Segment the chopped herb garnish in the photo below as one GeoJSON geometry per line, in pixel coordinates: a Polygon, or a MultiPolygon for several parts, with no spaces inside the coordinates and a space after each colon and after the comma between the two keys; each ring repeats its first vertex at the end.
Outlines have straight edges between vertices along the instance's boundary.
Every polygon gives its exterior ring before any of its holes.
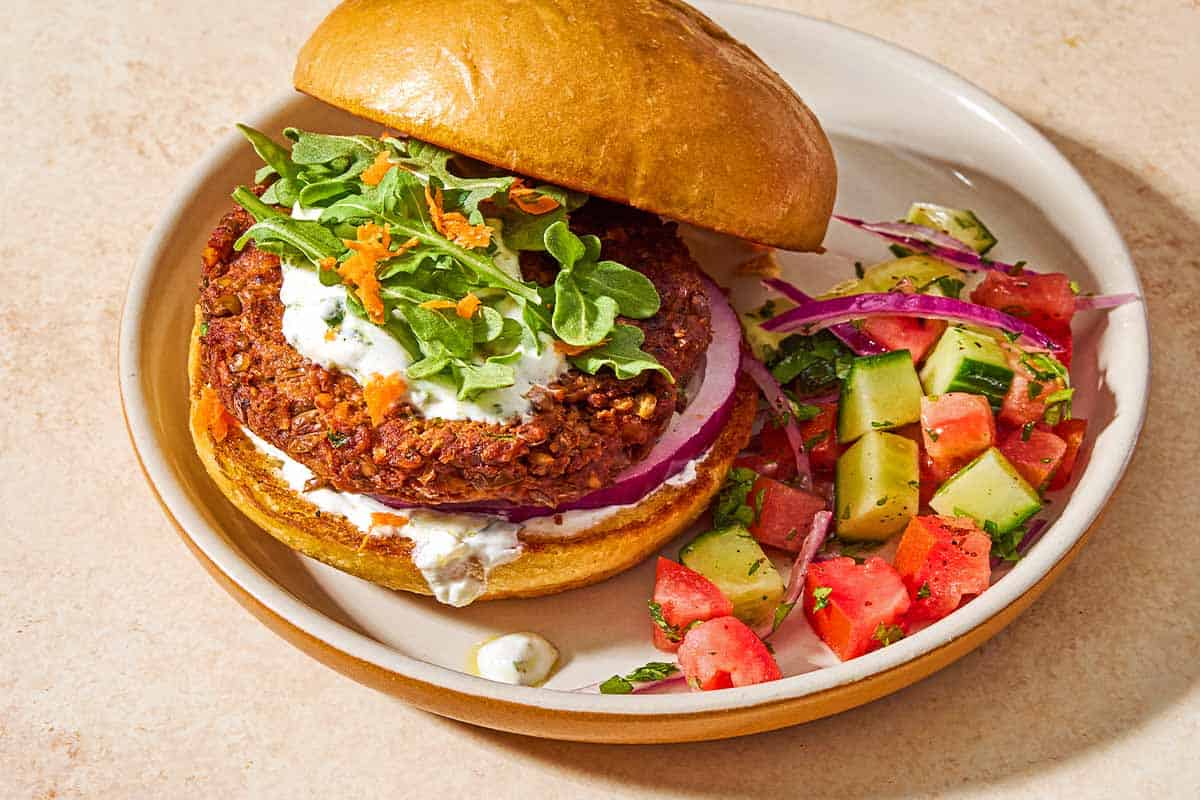
{"type": "Polygon", "coordinates": [[[816,447],[829,438],[830,432],[827,430],[815,435],[804,441],[803,446],[805,452],[810,452],[816,447]]]}
{"type": "Polygon", "coordinates": [[[876,501],[875,506],[880,507],[886,504],[888,500],[888,496],[884,495],[876,501]]]}
{"type": "Polygon", "coordinates": [[[344,434],[331,430],[327,434],[327,439],[334,449],[342,447],[352,437],[348,434],[344,434]]]}
{"type": "Polygon", "coordinates": [[[746,503],[755,481],[760,477],[754,470],[738,467],[729,471],[720,494],[713,508],[713,524],[717,529],[737,525],[747,527],[755,522],[754,510],[746,503]]]}
{"type": "Polygon", "coordinates": [[[200,335],[203,336],[208,334],[209,328],[209,324],[206,320],[200,324],[200,335]]]}
{"type": "Polygon", "coordinates": [[[1028,388],[1028,396],[1030,400],[1036,399],[1042,392],[1044,388],[1044,384],[1034,381],[1029,383],[1028,388]]]}
{"type": "Polygon", "coordinates": [[[650,662],[623,676],[615,675],[600,684],[599,691],[603,694],[628,694],[633,692],[635,688],[634,683],[648,683],[665,680],[678,672],[678,667],[674,664],[663,662],[650,662]]]}
{"type": "Polygon", "coordinates": [[[937,442],[940,435],[936,429],[932,428],[926,428],[925,431],[928,436],[932,442],[937,442]]]}
{"type": "Polygon", "coordinates": [[[928,582],[924,582],[918,590],[916,595],[917,599],[925,599],[929,597],[931,593],[930,588],[928,582]]]}
{"type": "Polygon", "coordinates": [[[1021,438],[1022,441],[1029,441],[1032,433],[1035,427],[1035,421],[1026,422],[1022,427],[1021,438]]]}
{"type": "Polygon", "coordinates": [[[752,576],[759,570],[763,563],[767,559],[763,558],[759,558],[751,564],[747,573],[748,576],[752,576]]]}
{"type": "Polygon", "coordinates": [[[864,269],[863,265],[861,261],[855,261],[854,266],[855,274],[858,279],[862,279],[864,276],[864,269]]]}
{"type": "Polygon", "coordinates": [[[905,637],[904,631],[898,624],[887,625],[880,623],[877,627],[872,638],[885,647],[905,637]]]}
{"type": "Polygon", "coordinates": [[[873,420],[871,423],[871,427],[875,429],[885,428],[889,428],[894,427],[894,423],[890,420],[878,421],[873,420]]]}
{"type": "Polygon", "coordinates": [[[813,589],[812,594],[814,599],[813,612],[817,612],[828,606],[830,597],[833,591],[832,587],[824,586],[818,586],[813,589]]]}
{"type": "Polygon", "coordinates": [[[669,642],[678,642],[682,640],[682,633],[677,626],[672,625],[665,619],[661,605],[652,600],[648,602],[649,611],[652,622],[661,630],[669,642]]]}

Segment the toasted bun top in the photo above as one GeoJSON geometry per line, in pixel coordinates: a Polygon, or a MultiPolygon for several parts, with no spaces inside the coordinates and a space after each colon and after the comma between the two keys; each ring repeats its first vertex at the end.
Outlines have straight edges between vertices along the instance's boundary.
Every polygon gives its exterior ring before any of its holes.
{"type": "Polygon", "coordinates": [[[836,191],[836,168],[829,143],[815,117],[788,85],[753,53],[700,12],[673,0],[346,0],[325,19],[301,50],[294,74],[296,88],[319,99],[422,140],[522,174],[739,237],[787,249],[813,249],[821,245],[836,191]]]}

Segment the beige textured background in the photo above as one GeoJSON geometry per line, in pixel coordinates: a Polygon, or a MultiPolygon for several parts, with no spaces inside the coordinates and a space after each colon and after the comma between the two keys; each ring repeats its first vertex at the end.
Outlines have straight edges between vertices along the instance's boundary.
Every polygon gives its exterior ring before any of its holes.
{"type": "Polygon", "coordinates": [[[1153,312],[1156,384],[1146,434],[1123,490],[1091,544],[1034,609],[984,648],[928,681],[868,707],[797,729],[723,743],[636,749],[545,742],[479,730],[426,715],[356,685],[292,650],[236,606],[194,563],[143,485],[122,428],[115,382],[115,335],[126,276],[162,205],[187,168],[233,122],[288,84],[292,56],[327,4],[240,0],[70,3],[5,0],[0,18],[0,261],[6,273],[0,309],[0,798],[143,797],[488,797],[741,796],[1199,797],[1200,719],[1200,503],[1196,490],[1200,245],[1200,4],[1187,0],[1144,2],[781,1],[777,3],[881,36],[928,55],[978,83],[1038,125],[1082,171],[1113,212],[1138,262],[1153,312]]]}

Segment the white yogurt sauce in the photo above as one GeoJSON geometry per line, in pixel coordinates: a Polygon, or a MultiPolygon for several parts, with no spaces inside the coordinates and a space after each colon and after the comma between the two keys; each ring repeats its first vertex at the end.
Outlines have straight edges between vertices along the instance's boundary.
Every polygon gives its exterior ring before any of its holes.
{"type": "MultiPolygon", "coordinates": [[[[279,297],[285,308],[282,320],[282,332],[289,344],[305,357],[327,369],[341,371],[365,386],[373,375],[404,374],[413,360],[399,342],[381,328],[349,311],[346,306],[347,289],[342,285],[324,286],[314,270],[286,263],[281,264],[283,278],[279,297]]],[[[408,388],[408,401],[427,418],[466,419],[498,424],[532,417],[532,407],[526,396],[534,386],[545,386],[555,381],[568,367],[566,359],[554,346],[551,338],[543,334],[540,354],[531,345],[521,344],[522,355],[515,364],[516,378],[512,386],[482,393],[472,401],[458,400],[456,389],[450,382],[434,379],[410,381],[408,388]]],[[[520,311],[514,302],[503,302],[498,309],[504,316],[516,316],[520,311]]]]}
{"type": "Polygon", "coordinates": [[[241,429],[261,452],[282,463],[277,472],[289,486],[323,512],[340,515],[369,536],[402,536],[414,542],[413,560],[438,601],[457,607],[468,605],[486,591],[487,574],[494,568],[514,560],[521,554],[522,547],[517,537],[518,525],[491,516],[447,513],[421,510],[397,511],[365,495],[341,492],[327,488],[305,491],[305,484],[314,476],[310,470],[246,428],[241,429]],[[401,514],[409,519],[403,527],[373,526],[371,516],[376,513],[401,514]]]}
{"type": "Polygon", "coordinates": [[[534,686],[545,681],[558,659],[558,652],[554,645],[536,633],[520,632],[501,636],[481,643],[475,652],[474,670],[480,677],[513,685],[534,686]]]}

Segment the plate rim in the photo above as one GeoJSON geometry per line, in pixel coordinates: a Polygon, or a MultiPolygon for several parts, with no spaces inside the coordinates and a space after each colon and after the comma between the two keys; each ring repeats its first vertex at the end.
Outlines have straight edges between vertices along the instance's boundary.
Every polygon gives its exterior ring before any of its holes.
{"type": "MultiPolygon", "coordinates": [[[[121,315],[117,360],[122,413],[137,460],[157,500],[188,546],[231,594],[285,639],[297,644],[296,637],[308,637],[339,657],[370,665],[396,679],[416,683],[432,694],[452,692],[477,702],[596,720],[607,726],[625,720],[666,721],[711,714],[762,710],[807,699],[813,702],[856,683],[866,689],[899,671],[909,670],[911,679],[886,691],[893,691],[953,661],[997,632],[1039,595],[1081,547],[1115,494],[1140,436],[1147,411],[1150,363],[1148,320],[1143,304],[1139,311],[1145,358],[1141,371],[1142,400],[1132,425],[1125,424],[1122,458],[1107,465],[1103,501],[1086,509],[1068,501],[1053,529],[1065,520],[1077,533],[1043,538],[1043,558],[1022,560],[999,584],[970,604],[988,611],[952,616],[903,641],[860,658],[768,684],[705,694],[613,697],[499,684],[415,659],[342,625],[291,595],[256,568],[195,510],[156,444],[149,422],[149,411],[139,372],[140,314],[153,275],[174,228],[196,188],[243,140],[233,131],[218,141],[183,178],[153,229],[129,279],[121,315]],[[292,628],[291,635],[263,617],[264,612],[292,628]],[[978,634],[998,619],[1003,621],[982,638],[978,634]],[[947,648],[957,651],[946,659],[947,648]]],[[[1035,127],[966,79],[908,49],[837,24],[782,10],[712,0],[696,4],[752,14],[778,15],[823,29],[897,60],[902,68],[919,70],[986,110],[1005,128],[1021,134],[1021,148],[1035,147],[1041,159],[1056,164],[1056,174],[1076,184],[1071,190],[1090,216],[1105,226],[1115,242],[1120,267],[1142,293],[1140,279],[1119,232],[1102,203],[1075,168],[1035,127]]],[[[304,97],[289,90],[252,115],[252,120],[277,115],[304,97]]],[[[435,704],[405,697],[419,706],[460,718],[435,704]]],[[[713,731],[713,737],[752,732],[727,723],[728,733],[713,731]]],[[[610,741],[642,741],[636,737],[594,739],[593,733],[585,738],[610,741]]],[[[804,721],[783,719],[758,730],[804,721]]],[[[859,704],[855,702],[826,710],[819,716],[859,704]]],[[[329,664],[329,660],[298,643],[301,648],[329,664]]],[[[537,735],[536,729],[507,728],[537,735]]]]}

